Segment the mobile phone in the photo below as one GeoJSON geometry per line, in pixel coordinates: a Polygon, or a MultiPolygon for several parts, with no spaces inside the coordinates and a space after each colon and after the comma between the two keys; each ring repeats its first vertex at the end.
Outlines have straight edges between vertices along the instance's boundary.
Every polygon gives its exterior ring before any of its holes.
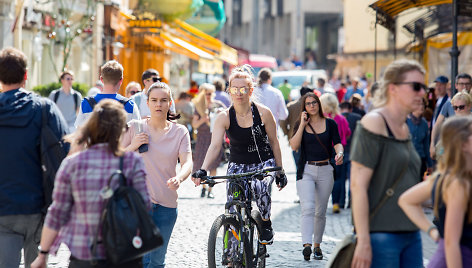
{"type": "Polygon", "coordinates": [[[139,153],[143,153],[148,151],[148,144],[142,144],[138,149],[139,153]]]}

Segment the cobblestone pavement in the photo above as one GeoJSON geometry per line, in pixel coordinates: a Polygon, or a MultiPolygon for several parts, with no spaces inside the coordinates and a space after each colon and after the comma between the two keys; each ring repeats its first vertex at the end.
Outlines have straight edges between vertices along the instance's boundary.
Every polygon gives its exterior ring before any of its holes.
{"type": "MultiPolygon", "coordinates": [[[[274,243],[267,248],[270,256],[267,260],[267,267],[324,267],[336,245],[345,235],[352,231],[351,218],[351,213],[350,209],[342,210],[340,214],[332,214],[331,203],[328,209],[326,227],[321,247],[325,256],[322,261],[304,261],[301,252],[302,248],[300,230],[300,205],[293,202],[297,199],[295,183],[295,167],[290,149],[285,138],[280,140],[284,164],[289,180],[287,187],[279,192],[274,185],[272,196],[272,220],[275,233],[274,243]]],[[[179,193],[178,218],[169,244],[167,256],[167,267],[171,268],[178,267],[207,267],[207,241],[209,232],[214,219],[224,211],[224,205],[226,200],[224,184],[215,185],[214,189],[215,199],[200,198],[201,188],[195,188],[191,180],[187,180],[181,186],[179,193]]],[[[62,246],[57,257],[50,257],[48,267],[67,267],[68,259],[70,254],[65,246],[62,246]]],[[[423,244],[425,265],[435,249],[435,243],[424,235],[423,244]]],[[[225,174],[226,166],[222,166],[218,170],[219,175],[225,174]]]]}

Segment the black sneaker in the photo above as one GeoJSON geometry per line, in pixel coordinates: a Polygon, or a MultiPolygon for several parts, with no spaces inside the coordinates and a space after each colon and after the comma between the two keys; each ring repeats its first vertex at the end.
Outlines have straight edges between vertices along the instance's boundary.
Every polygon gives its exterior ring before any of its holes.
{"type": "Polygon", "coordinates": [[[314,249],[313,256],[314,254],[314,259],[317,260],[321,260],[323,259],[323,255],[320,247],[315,247],[314,249]]]}
{"type": "Polygon", "coordinates": [[[204,197],[205,197],[206,190],[207,189],[202,187],[201,194],[202,199],[204,197]]]}
{"type": "Polygon", "coordinates": [[[273,240],[274,233],[272,227],[266,228],[263,227],[261,233],[259,237],[259,242],[262,244],[272,244],[273,240]]]}
{"type": "Polygon", "coordinates": [[[304,259],[304,260],[308,261],[310,260],[310,256],[312,252],[311,247],[312,246],[305,246],[302,253],[303,253],[304,259]]]}

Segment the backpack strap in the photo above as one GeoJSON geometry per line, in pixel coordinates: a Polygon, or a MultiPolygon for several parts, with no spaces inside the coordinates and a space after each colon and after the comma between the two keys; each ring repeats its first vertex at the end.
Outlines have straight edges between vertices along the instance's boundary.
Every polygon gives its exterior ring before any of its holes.
{"type": "Polygon", "coordinates": [[[53,100],[54,98],[54,103],[57,103],[59,97],[60,91],[61,90],[57,90],[55,93],[54,97],[53,100]]]}
{"type": "Polygon", "coordinates": [[[73,89],[74,100],[75,106],[75,110],[77,111],[79,103],[79,98],[80,98],[79,94],[75,91],[73,89]]]}
{"type": "Polygon", "coordinates": [[[97,103],[97,101],[93,98],[95,97],[90,96],[92,97],[89,97],[83,98],[87,101],[91,108],[93,110],[95,106],[97,103]]]}

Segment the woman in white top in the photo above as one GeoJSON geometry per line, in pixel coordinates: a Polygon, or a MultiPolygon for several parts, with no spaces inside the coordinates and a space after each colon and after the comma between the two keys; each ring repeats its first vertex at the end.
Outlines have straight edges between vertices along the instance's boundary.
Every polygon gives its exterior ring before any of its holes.
{"type": "Polygon", "coordinates": [[[143,119],[138,121],[134,120],[129,123],[129,128],[122,141],[127,151],[135,151],[139,149],[143,158],[147,175],[146,182],[152,204],[152,216],[164,239],[163,246],[145,255],[143,261],[144,267],[165,267],[165,256],[170,237],[177,217],[177,190],[182,182],[190,175],[193,164],[192,160],[189,133],[185,126],[176,123],[172,121],[180,117],[170,112],[171,102],[169,85],[161,82],[155,82],[147,92],[147,103],[151,113],[149,118],[143,119]],[[181,167],[177,175],[176,166],[179,159],[181,167]],[[147,145],[147,149],[142,149],[141,145],[147,145]]]}

